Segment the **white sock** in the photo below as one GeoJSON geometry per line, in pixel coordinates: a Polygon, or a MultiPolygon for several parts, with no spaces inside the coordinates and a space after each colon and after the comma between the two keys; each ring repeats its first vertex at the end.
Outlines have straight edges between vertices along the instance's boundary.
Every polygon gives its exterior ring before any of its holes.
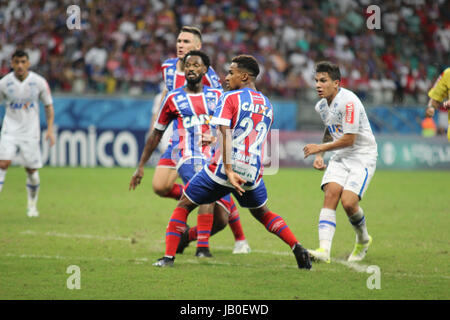
{"type": "Polygon", "coordinates": [[[361,207],[360,206],[358,210],[356,213],[349,217],[349,220],[353,227],[356,233],[357,237],[357,242],[360,243],[366,243],[369,241],[369,237],[367,229],[366,224],[364,213],[361,207]]]}
{"type": "Polygon", "coordinates": [[[0,192],[1,192],[3,187],[6,174],[7,171],[3,169],[0,169],[0,192]]]}
{"type": "Polygon", "coordinates": [[[336,227],[336,210],[326,208],[322,208],[320,212],[318,229],[319,237],[320,248],[326,249],[330,254],[331,250],[332,242],[334,235],[336,227]]]}
{"type": "Polygon", "coordinates": [[[38,171],[36,171],[31,174],[27,174],[27,179],[26,183],[28,198],[28,204],[31,205],[36,205],[38,197],[40,182],[38,171]]]}

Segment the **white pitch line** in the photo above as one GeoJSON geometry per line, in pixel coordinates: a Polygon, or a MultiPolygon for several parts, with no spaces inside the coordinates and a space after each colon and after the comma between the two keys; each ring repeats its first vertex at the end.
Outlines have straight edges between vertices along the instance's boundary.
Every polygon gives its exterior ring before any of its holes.
{"type": "Polygon", "coordinates": [[[7,253],[3,255],[6,257],[12,257],[26,259],[40,259],[61,260],[80,260],[101,261],[105,261],[110,262],[117,259],[105,258],[98,258],[76,257],[68,257],[57,255],[52,255],[54,256],[49,255],[29,254],[21,254],[7,253]]]}
{"type": "Polygon", "coordinates": [[[44,233],[40,233],[30,230],[25,230],[27,231],[20,232],[20,234],[29,235],[42,235],[52,237],[73,238],[95,239],[101,240],[114,241],[124,241],[131,242],[131,238],[118,236],[103,236],[87,234],[71,234],[55,232],[51,231],[44,233]]]}

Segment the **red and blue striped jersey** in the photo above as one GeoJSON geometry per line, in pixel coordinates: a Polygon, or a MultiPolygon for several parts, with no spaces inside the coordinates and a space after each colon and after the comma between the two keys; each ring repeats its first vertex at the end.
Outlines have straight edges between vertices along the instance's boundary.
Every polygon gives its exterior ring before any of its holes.
{"type": "MultiPolygon", "coordinates": [[[[211,122],[214,125],[220,125],[229,126],[232,131],[231,160],[234,171],[247,181],[244,186],[248,187],[257,186],[263,174],[263,148],[269,131],[273,123],[273,108],[268,98],[261,93],[248,88],[226,92],[220,99],[211,122]]],[[[220,149],[216,148],[211,162],[208,166],[207,171],[212,179],[221,184],[226,185],[227,177],[224,170],[223,161],[220,149]]]]}
{"type": "MultiPolygon", "coordinates": [[[[177,88],[184,86],[186,83],[185,75],[184,72],[178,72],[176,69],[176,65],[179,59],[180,58],[173,58],[165,61],[162,65],[163,80],[169,92],[177,88]]],[[[204,85],[214,88],[223,89],[219,78],[213,69],[210,66],[208,70],[204,76],[202,81],[204,85]]]]}
{"type": "Polygon", "coordinates": [[[173,150],[172,159],[177,163],[181,160],[192,158],[201,158],[210,159],[211,155],[211,147],[208,145],[202,146],[202,133],[211,133],[210,120],[215,110],[217,102],[222,94],[222,90],[214,89],[204,85],[203,92],[195,94],[185,92],[185,85],[168,93],[162,103],[162,105],[155,123],[155,129],[164,131],[173,119],[173,133],[172,140],[173,150]]]}

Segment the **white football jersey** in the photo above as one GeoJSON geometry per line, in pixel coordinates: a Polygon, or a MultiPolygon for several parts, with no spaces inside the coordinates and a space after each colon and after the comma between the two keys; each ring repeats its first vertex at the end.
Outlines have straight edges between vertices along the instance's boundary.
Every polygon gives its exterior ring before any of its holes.
{"type": "Polygon", "coordinates": [[[45,106],[53,103],[50,89],[46,80],[41,76],[29,70],[27,78],[22,81],[18,80],[12,72],[4,76],[0,81],[0,103],[5,103],[6,111],[4,118],[1,132],[2,136],[7,136],[24,140],[40,138],[40,126],[39,99],[43,102],[45,106]]]}
{"type": "Polygon", "coordinates": [[[315,109],[319,114],[323,122],[328,129],[334,141],[342,137],[343,135],[348,133],[357,135],[354,145],[340,149],[335,150],[335,157],[357,157],[372,158],[377,157],[377,145],[373,134],[370,125],[364,106],[358,97],[350,90],[344,88],[340,88],[330,106],[324,97],[316,104],[315,109]]]}

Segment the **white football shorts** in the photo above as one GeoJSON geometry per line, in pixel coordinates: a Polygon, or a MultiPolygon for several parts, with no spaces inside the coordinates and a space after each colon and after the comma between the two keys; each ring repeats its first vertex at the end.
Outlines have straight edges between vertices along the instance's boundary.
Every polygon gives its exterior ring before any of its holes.
{"type": "Polygon", "coordinates": [[[335,159],[331,158],[324,174],[321,184],[322,191],[326,183],[335,182],[342,186],[346,190],[353,192],[358,195],[360,200],[361,200],[371,181],[376,169],[376,158],[365,162],[359,159],[345,159],[341,158],[335,159]]]}
{"type": "Polygon", "coordinates": [[[25,140],[14,139],[13,137],[3,136],[0,139],[0,160],[13,160],[16,156],[18,150],[20,158],[22,164],[25,168],[36,169],[42,168],[43,165],[42,162],[40,146],[40,141],[35,139],[25,140]]]}

